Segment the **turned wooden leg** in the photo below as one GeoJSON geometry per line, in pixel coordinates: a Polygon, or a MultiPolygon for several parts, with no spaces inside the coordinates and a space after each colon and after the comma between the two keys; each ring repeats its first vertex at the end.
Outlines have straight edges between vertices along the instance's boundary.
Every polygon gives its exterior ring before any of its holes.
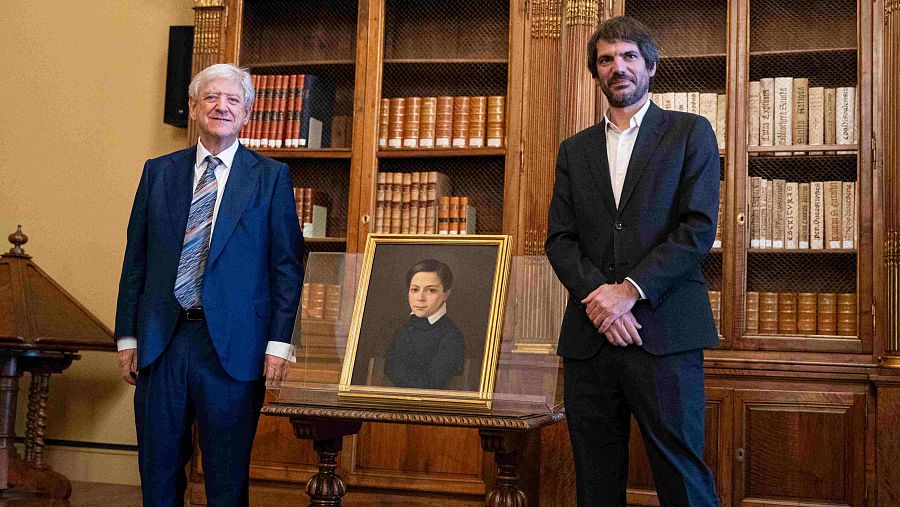
{"type": "Polygon", "coordinates": [[[527,507],[528,503],[525,493],[518,487],[517,482],[519,478],[518,468],[519,460],[519,451],[525,436],[521,433],[479,429],[483,449],[487,452],[493,452],[495,456],[495,462],[498,467],[495,486],[486,497],[485,505],[491,507],[527,507]]]}
{"type": "Polygon", "coordinates": [[[45,438],[47,422],[47,411],[49,391],[49,385],[50,373],[41,373],[39,374],[33,374],[32,385],[37,381],[37,407],[34,422],[34,436],[32,448],[33,455],[30,461],[32,466],[39,468],[43,467],[42,459],[43,451],[45,444],[45,438]]]}
{"type": "Polygon", "coordinates": [[[337,473],[337,464],[336,459],[341,450],[344,436],[358,433],[361,427],[361,422],[357,421],[318,419],[298,419],[292,418],[291,422],[296,436],[301,439],[313,440],[313,446],[318,455],[318,472],[309,479],[306,486],[306,492],[310,499],[309,507],[340,507],[341,499],[346,493],[346,486],[343,480],[337,473]]]}
{"type": "Polygon", "coordinates": [[[0,491],[8,489],[9,485],[9,466],[13,452],[13,448],[15,436],[15,425],[18,387],[17,360],[16,356],[1,356],[0,361],[0,491]]]}
{"type": "Polygon", "coordinates": [[[24,454],[24,460],[29,464],[33,465],[34,455],[34,445],[38,398],[39,384],[36,374],[32,373],[29,388],[26,421],[26,430],[24,444],[25,449],[24,454]]]}
{"type": "Polygon", "coordinates": [[[336,472],[336,458],[342,447],[342,437],[314,441],[314,448],[318,455],[317,467],[319,471],[309,479],[306,486],[306,492],[310,499],[310,507],[337,507],[341,505],[341,499],[346,493],[346,487],[344,481],[336,472]]]}

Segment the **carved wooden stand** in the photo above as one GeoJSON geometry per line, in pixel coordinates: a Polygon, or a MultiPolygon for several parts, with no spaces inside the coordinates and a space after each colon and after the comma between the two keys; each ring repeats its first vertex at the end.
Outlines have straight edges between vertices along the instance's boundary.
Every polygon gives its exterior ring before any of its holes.
{"type": "Polygon", "coordinates": [[[318,453],[317,472],[307,481],[306,491],[310,499],[309,507],[339,507],[346,492],[346,486],[343,480],[336,472],[336,458],[342,448],[343,437],[359,433],[363,421],[406,423],[479,428],[482,447],[485,451],[494,453],[497,466],[496,484],[484,499],[487,507],[527,507],[528,503],[526,495],[517,484],[519,477],[518,467],[521,454],[525,449],[530,431],[560,421],[564,416],[562,410],[529,419],[506,419],[501,417],[436,415],[431,414],[370,410],[313,407],[283,405],[271,405],[263,408],[263,414],[289,417],[296,436],[301,439],[313,440],[314,449],[318,453]]]}

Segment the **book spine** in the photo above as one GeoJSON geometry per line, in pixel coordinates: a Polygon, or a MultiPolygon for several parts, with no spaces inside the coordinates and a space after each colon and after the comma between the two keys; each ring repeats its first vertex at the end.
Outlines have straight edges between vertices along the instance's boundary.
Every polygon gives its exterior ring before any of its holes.
{"type": "Polygon", "coordinates": [[[856,182],[842,182],[842,204],[841,208],[842,220],[842,247],[845,249],[851,249],[855,248],[856,224],[856,182]]]}
{"type": "Polygon", "coordinates": [[[762,233],[762,208],[761,210],[762,200],[761,196],[762,188],[762,177],[750,177],[750,227],[751,235],[750,248],[763,248],[761,241],[762,233]]]}
{"type": "Polygon", "coordinates": [[[453,101],[452,145],[455,148],[466,148],[469,131],[469,116],[470,98],[467,96],[456,96],[453,101]]]}
{"type": "Polygon", "coordinates": [[[379,149],[386,149],[388,146],[390,119],[390,113],[391,109],[390,107],[391,99],[385,97],[381,102],[379,118],[379,149]]]}
{"type": "Polygon", "coordinates": [[[449,199],[449,204],[448,213],[449,217],[448,224],[448,233],[451,235],[457,235],[459,232],[459,214],[460,198],[457,196],[451,196],[449,199]]]}
{"type": "MultiPolygon", "coordinates": [[[[808,124],[809,128],[808,133],[808,145],[822,145],[824,142],[824,87],[811,87],[809,90],[809,104],[808,113],[809,119],[808,124]]],[[[810,155],[820,155],[824,152],[810,152],[810,155]]]]}
{"type": "Polygon", "coordinates": [[[759,146],[774,146],[774,123],[775,91],[774,78],[762,78],[760,82],[759,109],[759,146]]]}
{"type": "Polygon", "coordinates": [[[700,92],[689,92],[686,94],[687,98],[687,105],[686,112],[694,114],[700,114],[700,92]]]}
{"type": "Polygon", "coordinates": [[[711,127],[715,130],[717,122],[717,93],[700,93],[700,110],[699,114],[708,120],[711,127]]]}
{"type": "Polygon", "coordinates": [[[751,335],[759,333],[759,300],[760,292],[750,291],[746,293],[745,300],[745,333],[751,335]]]}
{"type": "Polygon", "coordinates": [[[817,334],[822,335],[837,335],[837,327],[836,322],[837,318],[836,311],[836,294],[832,293],[817,293],[817,334]]]}
{"type": "Polygon", "coordinates": [[[799,223],[798,248],[802,249],[806,249],[810,248],[810,183],[798,183],[799,212],[799,223]]]}
{"type": "Polygon", "coordinates": [[[799,185],[795,182],[786,182],[784,186],[785,187],[784,198],[784,245],[786,249],[799,249],[799,185]]]}
{"type": "Polygon", "coordinates": [[[857,334],[857,295],[854,293],[841,293],[836,295],[836,330],[838,335],[843,336],[853,336],[857,334]]]}
{"type": "Polygon", "coordinates": [[[405,98],[391,98],[389,103],[390,115],[388,137],[387,147],[393,149],[402,148],[403,144],[404,123],[405,115],[405,108],[406,102],[405,98]]]}
{"type": "Polygon", "coordinates": [[[451,147],[451,143],[453,131],[454,98],[451,96],[441,96],[437,98],[437,107],[435,127],[435,148],[447,148],[451,147]]]}
{"type": "Polygon", "coordinates": [[[487,116],[486,139],[487,147],[494,148],[500,148],[505,146],[505,96],[489,96],[487,99],[487,116]]]}
{"type": "Polygon", "coordinates": [[[395,234],[401,233],[402,219],[402,204],[403,182],[403,173],[396,172],[392,174],[390,217],[390,228],[388,232],[395,234]]]}
{"type": "Polygon", "coordinates": [[[674,92],[674,111],[687,112],[687,92],[674,92]]]}
{"type": "Polygon", "coordinates": [[[786,216],[785,215],[785,191],[786,181],[782,179],[773,180],[773,201],[771,202],[773,227],[772,228],[772,248],[784,248],[786,216]]]}
{"type": "Polygon", "coordinates": [[[727,117],[727,96],[724,94],[717,94],[717,102],[715,132],[719,150],[725,150],[727,117]]]}
{"type": "MultiPolygon", "coordinates": [[[[809,144],[808,125],[809,127],[809,82],[808,78],[794,78],[792,84],[792,145],[805,145],[809,144]]],[[[795,152],[795,154],[801,155],[805,152],[795,152]]]]}
{"type": "Polygon", "coordinates": [[[817,331],[817,297],[816,293],[797,293],[797,333],[807,335],[814,335],[817,331]]]}
{"type": "MultiPolygon", "coordinates": [[[[793,88],[792,83],[793,79],[789,77],[775,78],[774,137],[774,146],[787,146],[792,144],[793,137],[792,130],[792,100],[793,88]]],[[[789,155],[791,152],[776,152],[775,155],[789,155]]]]}
{"type": "Polygon", "coordinates": [[[824,144],[829,145],[836,144],[836,90],[833,88],[824,88],[824,109],[823,113],[824,119],[824,144]]]}
{"type": "Polygon", "coordinates": [[[435,131],[436,123],[437,101],[437,97],[426,97],[422,99],[420,120],[419,143],[419,148],[433,148],[435,145],[435,131]]]}
{"type": "Polygon", "coordinates": [[[419,139],[421,111],[422,97],[407,97],[405,100],[405,107],[403,127],[403,137],[402,148],[417,148],[419,139]]]}
{"type": "Polygon", "coordinates": [[[419,210],[420,174],[419,172],[410,173],[410,191],[409,214],[409,222],[408,229],[410,234],[417,234],[423,232],[419,230],[418,226],[419,222],[418,217],[419,210]]]}
{"type": "Polygon", "coordinates": [[[402,173],[401,188],[401,213],[400,234],[410,234],[411,187],[412,183],[411,178],[411,173],[402,173]]]}
{"type": "Polygon", "coordinates": [[[475,96],[470,98],[469,111],[468,141],[467,146],[470,148],[481,148],[485,146],[487,99],[485,96],[475,96]]]}
{"type": "Polygon", "coordinates": [[[437,216],[438,218],[438,234],[442,235],[446,235],[450,234],[450,196],[441,196],[439,200],[439,207],[437,216]]]}
{"type": "Polygon", "coordinates": [[[759,334],[777,334],[778,330],[778,292],[759,292],[759,334]]]}
{"type": "Polygon", "coordinates": [[[760,106],[759,102],[760,98],[760,81],[751,81],[749,84],[748,107],[748,146],[760,146],[760,106]]]}
{"type": "Polygon", "coordinates": [[[384,215],[385,207],[386,183],[389,173],[379,172],[377,175],[375,219],[373,229],[375,233],[384,233],[384,215]]]}
{"type": "Polygon", "coordinates": [[[838,181],[826,181],[824,190],[825,209],[825,248],[830,249],[840,249],[842,246],[841,240],[842,224],[842,214],[841,210],[842,198],[842,182],[838,181]]]}
{"type": "Polygon", "coordinates": [[[810,249],[824,249],[825,221],[825,205],[824,182],[810,182],[810,249]]]}
{"type": "MultiPolygon", "coordinates": [[[[836,144],[856,144],[855,116],[856,118],[855,87],[841,87],[836,89],[836,144]]],[[[851,153],[853,152],[842,151],[841,153],[851,153]]]]}
{"type": "Polygon", "coordinates": [[[784,292],[778,294],[778,330],[779,334],[797,334],[797,302],[795,293],[784,292]]]}

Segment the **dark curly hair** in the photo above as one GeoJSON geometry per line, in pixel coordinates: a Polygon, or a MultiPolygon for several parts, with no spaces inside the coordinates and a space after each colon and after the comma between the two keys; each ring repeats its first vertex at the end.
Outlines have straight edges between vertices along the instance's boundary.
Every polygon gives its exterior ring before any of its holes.
{"type": "Polygon", "coordinates": [[[597,60],[597,44],[598,40],[611,41],[620,40],[635,43],[645,61],[648,71],[655,69],[659,59],[659,48],[658,43],[648,27],[636,19],[628,16],[618,16],[603,22],[592,35],[587,45],[587,64],[592,76],[598,78],[596,66],[597,60]]]}

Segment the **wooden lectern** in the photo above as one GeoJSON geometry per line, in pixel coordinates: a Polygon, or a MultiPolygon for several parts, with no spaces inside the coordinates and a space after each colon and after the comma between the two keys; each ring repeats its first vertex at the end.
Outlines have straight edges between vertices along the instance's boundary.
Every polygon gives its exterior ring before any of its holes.
{"type": "Polygon", "coordinates": [[[81,350],[116,351],[113,333],[35,264],[22,248],[28,238],[19,229],[8,237],[13,247],[0,257],[0,488],[3,492],[0,500],[38,496],[58,500],[67,499],[72,491],[69,481],[43,463],[43,451],[50,375],[62,372],[81,356],[76,353],[81,350]],[[17,401],[19,378],[26,370],[31,376],[28,399],[27,422],[23,457],[19,457],[14,448],[17,401]]]}

